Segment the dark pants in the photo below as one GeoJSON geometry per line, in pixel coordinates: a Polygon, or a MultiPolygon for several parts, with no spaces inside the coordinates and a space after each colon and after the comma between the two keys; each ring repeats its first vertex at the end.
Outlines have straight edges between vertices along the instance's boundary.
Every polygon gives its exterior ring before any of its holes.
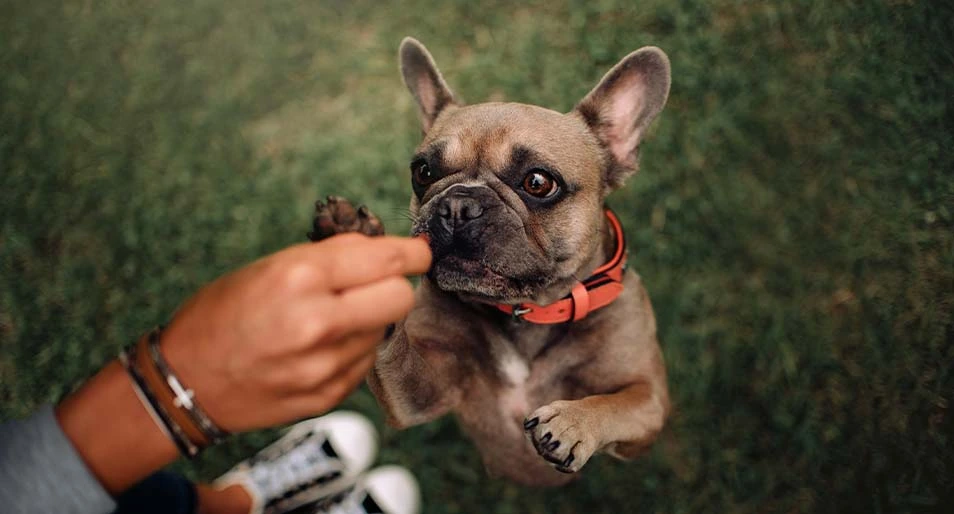
{"type": "Polygon", "coordinates": [[[153,474],[126,491],[116,498],[117,508],[113,514],[195,514],[197,506],[197,494],[194,484],[180,475],[164,471],[160,471],[153,474]]]}

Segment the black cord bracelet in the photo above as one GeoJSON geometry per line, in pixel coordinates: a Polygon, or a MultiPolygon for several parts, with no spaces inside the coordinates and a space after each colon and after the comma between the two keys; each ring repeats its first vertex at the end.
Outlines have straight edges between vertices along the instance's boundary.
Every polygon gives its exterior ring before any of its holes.
{"type": "Polygon", "coordinates": [[[231,435],[217,426],[199,405],[194,396],[194,392],[184,386],[175,374],[162,355],[159,345],[163,328],[160,326],[153,330],[149,335],[148,343],[149,355],[160,374],[176,397],[175,406],[185,411],[193,422],[212,444],[219,443],[231,435]]]}
{"type": "Polygon", "coordinates": [[[178,425],[170,417],[149,388],[135,365],[137,353],[137,344],[133,343],[122,350],[119,355],[119,360],[130,377],[136,393],[140,401],[161,430],[175,445],[180,453],[191,460],[199,453],[200,448],[193,444],[178,425]]]}

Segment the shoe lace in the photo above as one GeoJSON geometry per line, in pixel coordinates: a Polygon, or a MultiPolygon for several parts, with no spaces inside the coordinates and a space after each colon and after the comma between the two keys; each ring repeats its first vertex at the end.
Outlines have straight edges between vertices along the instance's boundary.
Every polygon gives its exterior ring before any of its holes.
{"type": "Polygon", "coordinates": [[[327,475],[338,474],[342,473],[342,463],[337,459],[330,458],[322,451],[322,446],[326,439],[322,433],[316,436],[307,437],[302,441],[297,441],[293,448],[285,453],[266,463],[259,463],[250,470],[251,479],[257,484],[267,501],[280,498],[306,488],[327,475]]]}
{"type": "Polygon", "coordinates": [[[325,499],[316,506],[315,514],[368,514],[361,501],[366,494],[361,494],[353,486],[347,489],[325,499]]]}

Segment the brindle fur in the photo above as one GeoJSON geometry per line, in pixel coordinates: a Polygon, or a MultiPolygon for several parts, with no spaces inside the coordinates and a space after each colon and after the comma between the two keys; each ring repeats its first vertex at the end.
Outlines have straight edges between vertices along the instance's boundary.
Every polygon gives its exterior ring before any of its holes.
{"type": "MultiPolygon", "coordinates": [[[[576,323],[537,325],[515,320],[495,309],[490,303],[551,303],[567,294],[575,281],[586,277],[609,257],[617,242],[602,213],[605,197],[636,171],[639,140],[665,103],[669,87],[669,61],[661,50],[649,47],[632,53],[617,64],[574,110],[565,115],[535,106],[511,103],[460,104],[444,80],[425,47],[408,37],[399,50],[404,80],[418,104],[425,137],[416,152],[442,177],[412,198],[413,233],[429,235],[436,260],[418,288],[416,306],[381,346],[368,383],[394,426],[407,427],[453,412],[480,450],[488,472],[530,485],[559,485],[570,481],[596,451],[627,459],[637,456],[656,439],[669,410],[666,376],[650,300],[637,273],[626,271],[623,294],[613,303],[576,323]],[[535,166],[558,172],[566,182],[560,201],[541,206],[518,192],[520,178],[535,166]],[[442,233],[434,223],[443,216],[454,227],[442,233]]],[[[317,215],[327,222],[329,206],[321,206],[317,215]]]]}

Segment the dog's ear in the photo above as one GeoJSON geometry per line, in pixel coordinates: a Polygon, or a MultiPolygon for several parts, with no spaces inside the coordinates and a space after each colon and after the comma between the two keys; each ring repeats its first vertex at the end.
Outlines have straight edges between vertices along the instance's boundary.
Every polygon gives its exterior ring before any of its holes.
{"type": "Polygon", "coordinates": [[[453,93],[444,80],[432,57],[425,47],[414,38],[406,37],[401,43],[399,51],[400,66],[404,81],[415,100],[418,106],[419,115],[424,134],[429,130],[440,113],[448,106],[457,103],[453,93]]]}
{"type": "Polygon", "coordinates": [[[657,47],[644,47],[629,54],[613,67],[601,80],[598,85],[579,102],[575,109],[594,132],[608,152],[611,161],[606,179],[609,188],[617,188],[637,170],[639,143],[648,126],[663,108],[666,102],[670,87],[670,63],[665,53],[657,47]]]}

